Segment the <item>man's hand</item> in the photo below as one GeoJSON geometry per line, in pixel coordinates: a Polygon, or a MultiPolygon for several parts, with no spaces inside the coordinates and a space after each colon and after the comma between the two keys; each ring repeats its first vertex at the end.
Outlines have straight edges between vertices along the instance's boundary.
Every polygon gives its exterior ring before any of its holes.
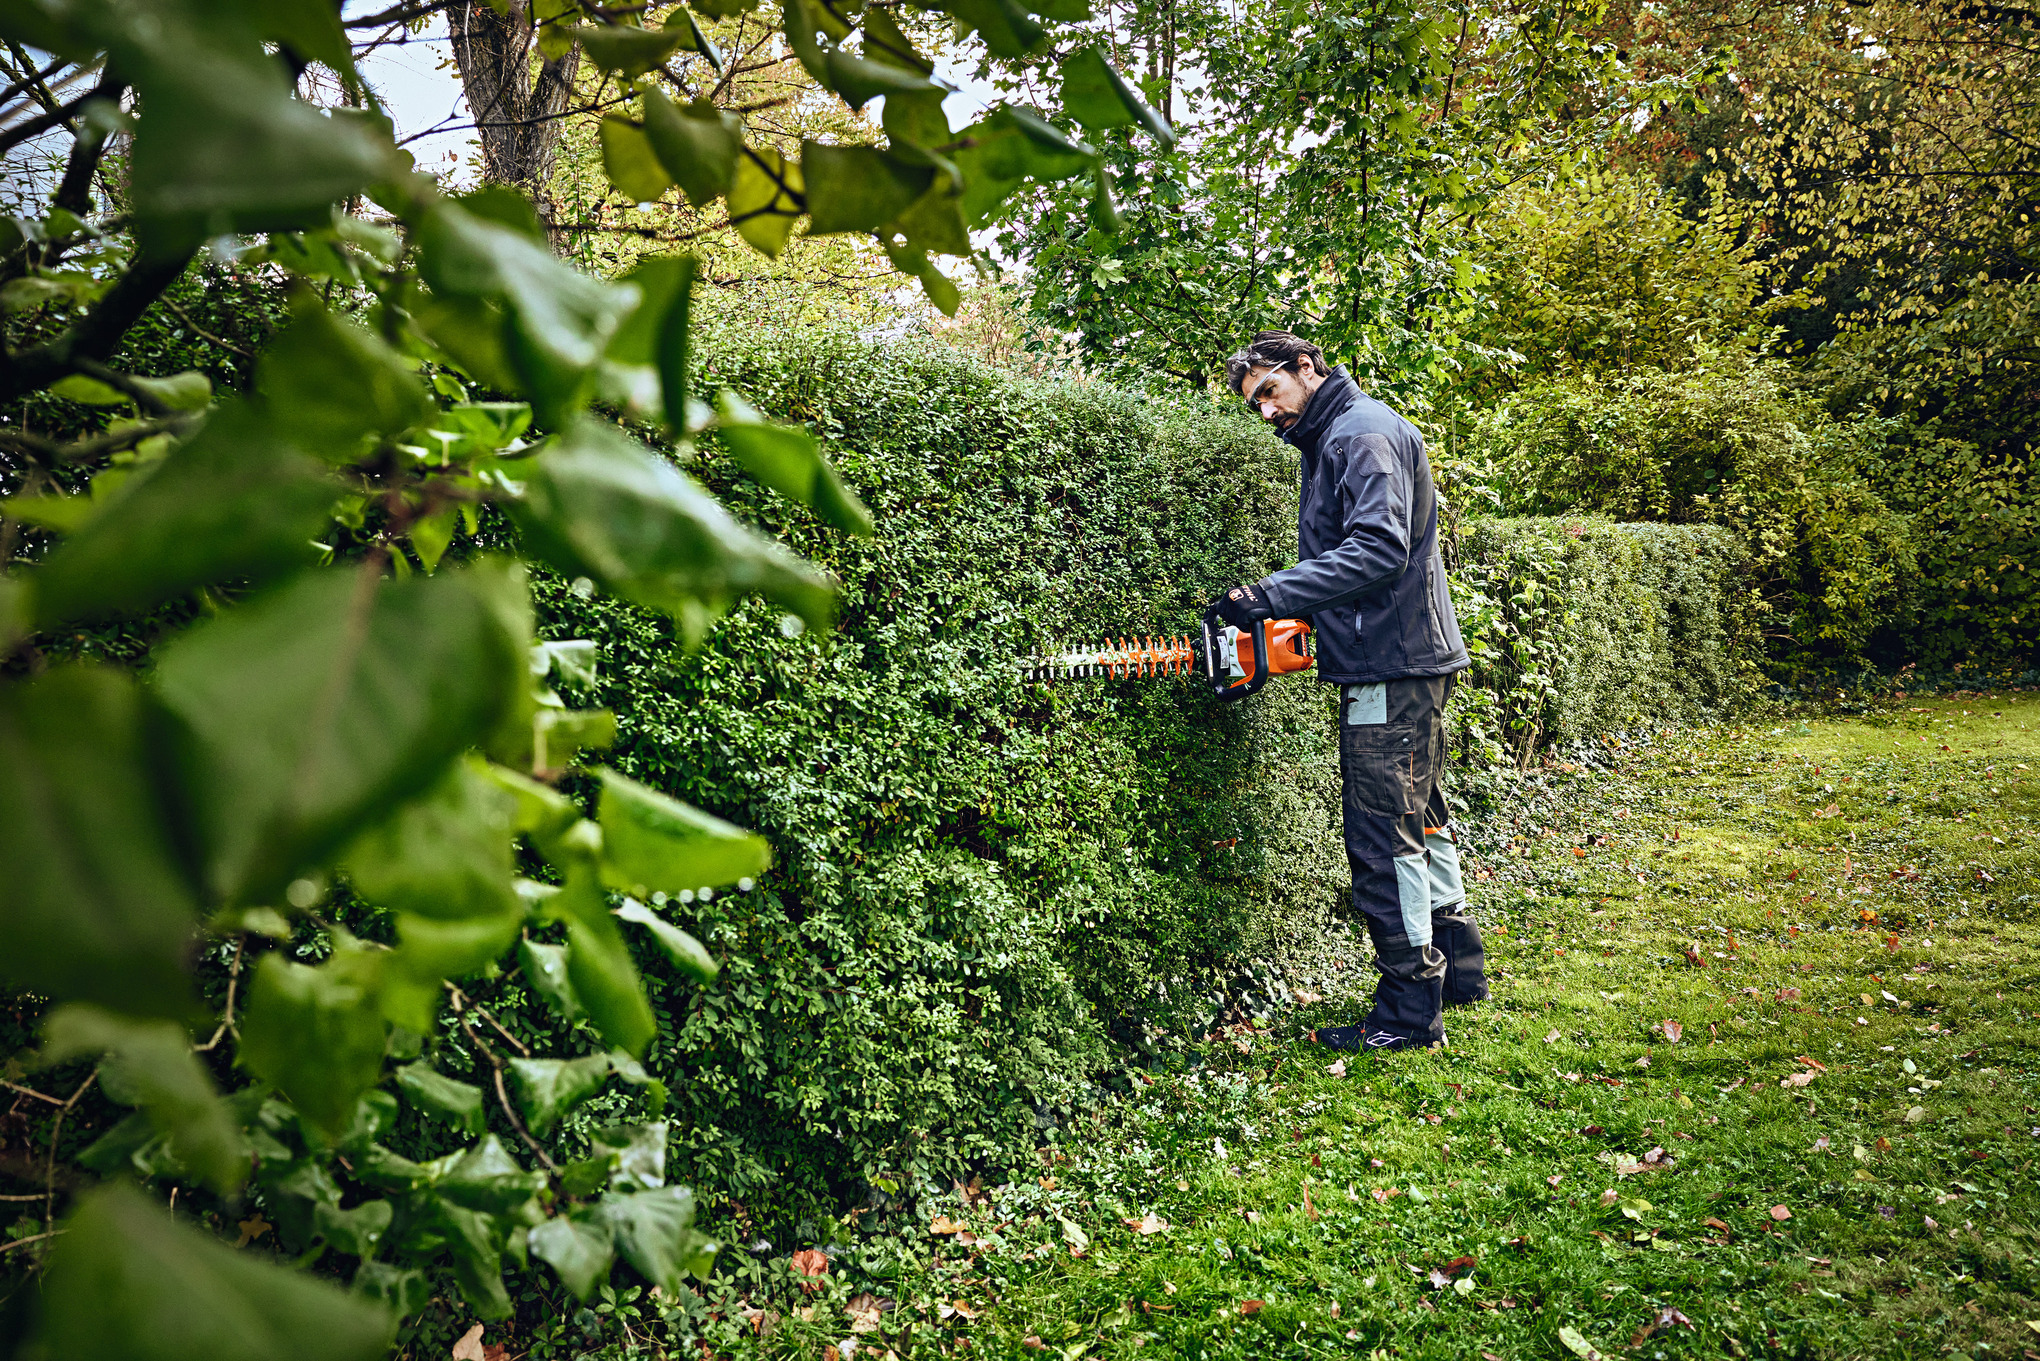
{"type": "Polygon", "coordinates": [[[1272,617],[1273,612],[1260,589],[1255,584],[1244,584],[1230,589],[1211,603],[1227,623],[1244,630],[1251,628],[1254,624],[1272,617]]]}

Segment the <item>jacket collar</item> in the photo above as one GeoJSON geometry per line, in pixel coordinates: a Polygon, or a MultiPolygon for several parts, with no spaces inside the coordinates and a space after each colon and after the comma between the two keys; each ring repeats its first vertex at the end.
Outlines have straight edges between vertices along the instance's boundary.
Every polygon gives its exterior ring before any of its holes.
{"type": "Polygon", "coordinates": [[[1344,366],[1340,365],[1333,369],[1309,400],[1298,422],[1280,437],[1292,446],[1307,451],[1314,451],[1323,432],[1350,407],[1359,394],[1357,385],[1344,366]]]}

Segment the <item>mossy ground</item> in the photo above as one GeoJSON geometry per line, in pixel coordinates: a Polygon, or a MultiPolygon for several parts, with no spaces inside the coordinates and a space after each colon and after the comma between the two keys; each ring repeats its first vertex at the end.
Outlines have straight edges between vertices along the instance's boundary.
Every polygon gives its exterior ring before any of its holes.
{"type": "Polygon", "coordinates": [[[1587,1347],[1613,1356],[2040,1357],[2040,845],[2040,696],[1999,693],[1885,702],[1866,714],[1683,733],[1621,755],[1612,770],[1550,768],[1471,860],[1495,978],[1491,1002],[1450,1015],[1448,1051],[1339,1059],[1301,1038],[1310,1025],[1355,1019],[1320,1004],[1204,1041],[1091,1128],[1062,1132],[1033,1179],[922,1198],[918,1215],[823,1226],[830,1267],[812,1295],[800,1289],[780,1247],[669,1319],[724,1353],[837,1356],[1560,1357],[1587,1347]]]}

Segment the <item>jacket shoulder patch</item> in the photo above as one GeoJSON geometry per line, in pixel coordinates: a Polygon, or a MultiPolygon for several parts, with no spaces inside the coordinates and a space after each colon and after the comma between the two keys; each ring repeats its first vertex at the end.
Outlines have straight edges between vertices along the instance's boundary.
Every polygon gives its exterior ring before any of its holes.
{"type": "Polygon", "coordinates": [[[1395,474],[1397,463],[1392,445],[1386,435],[1369,432],[1354,436],[1349,446],[1349,455],[1358,466],[1357,471],[1377,473],[1386,476],[1395,474]]]}

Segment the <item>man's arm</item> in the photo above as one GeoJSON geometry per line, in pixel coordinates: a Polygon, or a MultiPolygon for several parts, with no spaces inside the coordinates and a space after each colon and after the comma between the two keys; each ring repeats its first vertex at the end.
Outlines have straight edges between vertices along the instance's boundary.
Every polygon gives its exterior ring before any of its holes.
{"type": "Polygon", "coordinates": [[[1344,449],[1332,451],[1342,460],[1339,482],[1344,513],[1342,541],[1330,551],[1268,576],[1259,583],[1276,618],[1304,617],[1351,601],[1405,570],[1410,554],[1410,487],[1387,437],[1371,433],[1352,437],[1344,449]]]}

